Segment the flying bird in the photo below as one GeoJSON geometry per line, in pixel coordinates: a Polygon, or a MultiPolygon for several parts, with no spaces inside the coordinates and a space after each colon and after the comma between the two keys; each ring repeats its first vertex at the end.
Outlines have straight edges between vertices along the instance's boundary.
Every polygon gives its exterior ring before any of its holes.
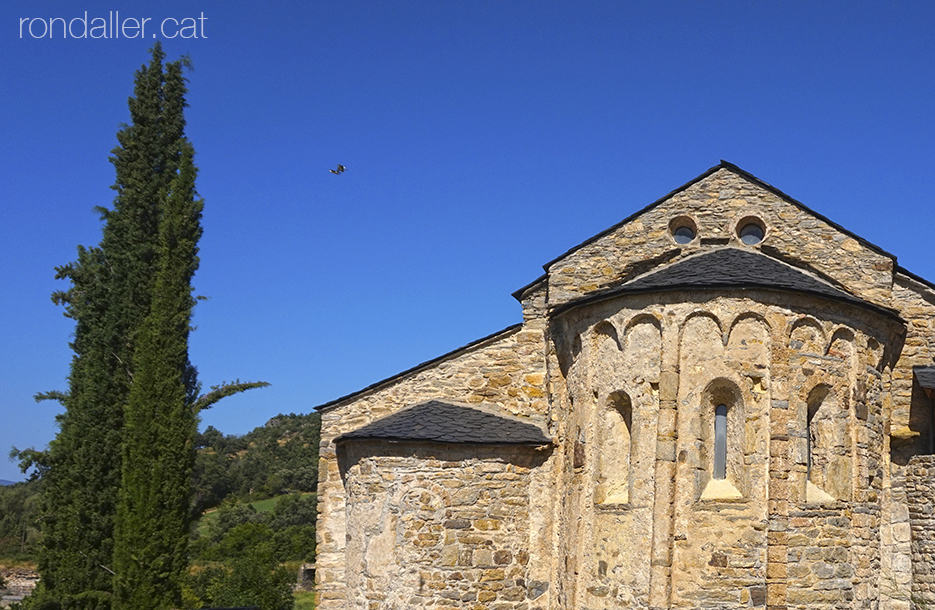
{"type": "Polygon", "coordinates": [[[346,167],[342,164],[338,164],[336,169],[329,169],[329,171],[333,174],[338,175],[342,173],[346,170],[346,167]]]}

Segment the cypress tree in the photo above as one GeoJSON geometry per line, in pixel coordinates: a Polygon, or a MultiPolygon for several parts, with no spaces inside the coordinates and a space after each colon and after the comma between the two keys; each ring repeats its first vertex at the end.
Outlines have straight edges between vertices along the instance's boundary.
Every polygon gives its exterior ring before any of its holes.
{"type": "MultiPolygon", "coordinates": [[[[116,572],[116,607],[129,609],[179,607],[181,582],[188,564],[187,549],[190,525],[191,474],[194,462],[194,440],[197,433],[197,418],[186,380],[190,366],[188,358],[188,338],[194,298],[191,293],[191,279],[198,265],[197,243],[201,233],[200,222],[202,203],[195,195],[195,172],[190,145],[182,139],[180,168],[169,192],[160,222],[158,263],[151,310],[138,337],[133,380],[125,416],[122,484],[117,512],[114,567],[116,572]]],[[[168,78],[176,77],[171,67],[168,78]]]]}
{"type": "Polygon", "coordinates": [[[135,73],[134,95],[129,99],[131,121],[117,132],[119,146],[112,151],[116,195],[112,209],[98,208],[104,223],[101,244],[92,248],[79,247],[77,261],[58,268],[56,278],[71,280],[70,289],[52,295],[75,323],[69,390],[37,395],[37,399],[58,399],[65,407],[58,433],[43,461],[31,455],[24,461],[42,461],[44,490],[39,589],[28,600],[28,607],[103,610],[118,607],[139,609],[168,607],[178,602],[178,582],[185,569],[191,498],[191,472],[198,411],[229,395],[266,384],[262,382],[225,384],[200,397],[196,371],[188,359],[187,345],[192,307],[191,280],[198,264],[197,251],[202,203],[196,198],[193,150],[185,135],[185,61],[165,62],[159,43],[152,48],[150,61],[135,73]]]}
{"type": "Polygon", "coordinates": [[[98,208],[105,225],[100,247],[80,248],[76,262],[58,268],[56,277],[72,281],[69,290],[53,294],[53,299],[66,307],[66,315],[76,320],[68,393],[59,397],[67,410],[59,419],[60,430],[49,449],[44,498],[43,545],[39,563],[42,584],[34,603],[51,600],[65,608],[110,608],[112,586],[113,531],[120,477],[123,411],[129,394],[137,330],[150,309],[155,260],[159,202],[173,173],[172,160],[166,153],[164,142],[178,137],[179,126],[162,121],[164,91],[163,54],[159,45],[153,47],[151,61],[136,72],[134,95],[129,100],[131,123],[122,127],[117,135],[119,145],[111,154],[116,176],[113,188],[116,192],[113,209],[98,208]]]}

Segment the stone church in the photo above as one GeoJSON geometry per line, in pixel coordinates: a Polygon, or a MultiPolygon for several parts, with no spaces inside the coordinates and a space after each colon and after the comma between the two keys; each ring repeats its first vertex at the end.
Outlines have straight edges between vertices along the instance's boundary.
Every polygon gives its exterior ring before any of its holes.
{"type": "Polygon", "coordinates": [[[522,304],[522,322],[317,408],[322,416],[316,577],[321,609],[482,609],[504,610],[630,608],[935,608],[935,470],[932,393],[935,389],[935,285],[901,267],[892,255],[731,163],[722,162],[646,207],[544,265],[546,273],[512,295],[522,304]]]}

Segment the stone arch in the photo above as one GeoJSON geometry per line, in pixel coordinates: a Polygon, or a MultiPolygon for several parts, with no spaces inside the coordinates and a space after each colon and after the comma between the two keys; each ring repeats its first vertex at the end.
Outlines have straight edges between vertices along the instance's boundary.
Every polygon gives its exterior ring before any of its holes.
{"type": "Polygon", "coordinates": [[[850,363],[856,354],[856,343],[854,331],[849,328],[841,326],[837,328],[832,334],[826,350],[825,355],[839,358],[850,363]]]}
{"type": "Polygon", "coordinates": [[[551,339],[554,345],[556,358],[562,375],[568,377],[573,366],[580,354],[582,346],[580,340],[577,336],[577,330],[570,324],[562,320],[550,320],[547,329],[547,334],[551,339]]]}
{"type": "Polygon", "coordinates": [[[589,334],[587,359],[587,366],[592,392],[597,397],[605,395],[618,388],[622,377],[627,371],[627,363],[621,350],[621,342],[616,327],[609,320],[604,320],[595,325],[589,334]]]}
{"type": "Polygon", "coordinates": [[[687,326],[694,320],[701,318],[708,318],[715,324],[722,338],[722,344],[723,342],[723,324],[719,317],[712,312],[705,310],[695,310],[688,314],[682,322],[680,330],[680,338],[684,333],[687,326]]]}
{"type": "Polygon", "coordinates": [[[731,358],[739,361],[764,365],[768,365],[770,361],[770,333],[771,329],[769,324],[762,315],[752,312],[748,312],[737,316],[732,323],[728,335],[727,347],[731,358]]]}
{"type": "Polygon", "coordinates": [[[794,322],[790,328],[789,343],[790,347],[804,353],[823,354],[825,345],[827,344],[825,332],[820,322],[811,316],[803,316],[794,322]]]}
{"type": "Polygon", "coordinates": [[[884,353],[884,347],[875,337],[867,337],[867,350],[871,356],[872,361],[871,364],[874,368],[882,372],[883,371],[884,353]]]}
{"type": "Polygon", "coordinates": [[[767,332],[772,332],[772,326],[765,316],[757,312],[748,311],[737,315],[731,322],[729,326],[729,332],[732,332],[734,328],[742,321],[753,319],[761,323],[766,328],[767,332]]]}
{"type": "Polygon", "coordinates": [[[630,394],[624,390],[615,390],[609,394],[600,411],[599,434],[598,484],[595,495],[595,502],[609,504],[625,504],[631,501],[631,489],[633,478],[633,449],[636,443],[635,429],[633,425],[634,406],[630,394]]]}
{"type": "Polygon", "coordinates": [[[700,464],[706,475],[707,483],[702,494],[702,499],[715,498],[740,498],[746,486],[746,479],[744,463],[745,409],[742,391],[736,382],[726,377],[717,377],[708,383],[702,393],[699,412],[701,427],[701,447],[700,464]]]}
{"type": "Polygon", "coordinates": [[[659,319],[655,315],[648,313],[640,313],[630,318],[625,326],[624,333],[627,334],[635,326],[639,324],[647,323],[652,325],[661,332],[661,324],[659,319]]]}
{"type": "Polygon", "coordinates": [[[688,315],[681,326],[680,332],[679,355],[680,363],[696,363],[717,358],[722,359],[724,351],[723,327],[716,315],[706,311],[696,311],[688,315]]]}
{"type": "Polygon", "coordinates": [[[642,314],[635,317],[628,322],[622,345],[624,360],[629,373],[629,380],[634,381],[640,378],[651,383],[657,383],[661,366],[662,336],[659,321],[651,315],[642,314]]]}
{"type": "Polygon", "coordinates": [[[616,328],[610,321],[604,320],[595,325],[593,333],[594,339],[599,344],[605,340],[612,340],[617,349],[621,350],[621,345],[616,328]]]}

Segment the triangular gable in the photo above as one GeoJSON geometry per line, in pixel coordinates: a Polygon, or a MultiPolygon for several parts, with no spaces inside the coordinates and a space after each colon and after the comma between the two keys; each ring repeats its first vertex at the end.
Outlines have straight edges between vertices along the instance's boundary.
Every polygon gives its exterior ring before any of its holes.
{"type": "Polygon", "coordinates": [[[828,224],[844,234],[854,239],[864,246],[880,254],[896,260],[896,256],[890,253],[881,247],[856,234],[802,203],[784,192],[734,164],[722,159],[718,164],[666,194],[603,231],[570,248],[557,257],[543,264],[543,268],[547,273],[551,267],[578,250],[614,232],[623,226],[664,203],[673,197],[722,169],[726,169],[740,176],[761,188],[770,192],[801,210],[828,224]]]}
{"type": "Polygon", "coordinates": [[[774,187],[732,164],[723,161],[702,174],[608,229],[579,244],[545,265],[548,289],[548,306],[552,308],[623,283],[649,272],[711,248],[737,246],[759,252],[828,280],[864,300],[885,306],[889,303],[896,260],[894,255],[837,224],[774,187]],[[751,246],[740,243],[737,232],[746,219],[754,219],[765,228],[766,235],[762,242],[751,246]],[[671,231],[681,218],[690,219],[697,236],[688,244],[676,243],[671,231]]]}

